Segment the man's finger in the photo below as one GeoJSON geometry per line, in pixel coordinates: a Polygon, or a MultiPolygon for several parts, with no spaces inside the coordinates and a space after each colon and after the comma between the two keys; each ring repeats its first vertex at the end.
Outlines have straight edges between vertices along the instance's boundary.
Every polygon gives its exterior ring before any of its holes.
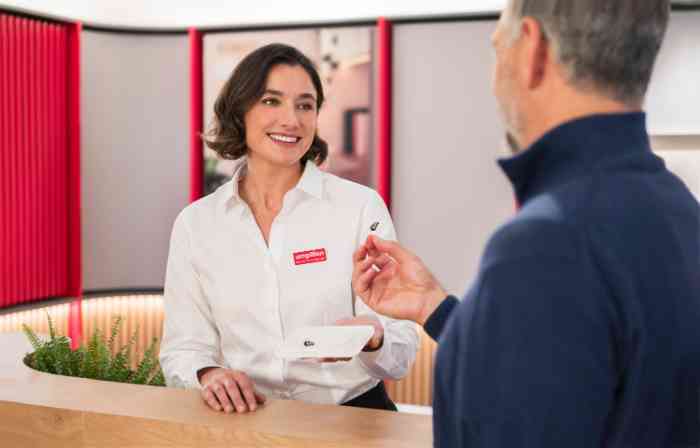
{"type": "Polygon", "coordinates": [[[362,244],[353,254],[353,261],[355,262],[359,262],[363,260],[364,260],[368,253],[368,249],[367,249],[366,245],[362,244]]]}
{"type": "Polygon", "coordinates": [[[267,399],[265,395],[259,392],[255,391],[254,394],[258,404],[262,404],[261,405],[265,403],[267,399]]]}
{"type": "Polygon", "coordinates": [[[370,268],[376,261],[376,259],[372,257],[368,257],[363,260],[355,263],[355,267],[354,271],[358,272],[359,273],[363,272],[370,268]]]}
{"type": "Polygon", "coordinates": [[[358,276],[353,284],[356,293],[361,297],[369,290],[372,282],[374,278],[379,273],[375,269],[369,268],[363,273],[358,276]]]}
{"type": "Polygon", "coordinates": [[[371,259],[373,260],[373,264],[375,265],[381,270],[385,269],[389,264],[394,263],[397,261],[395,260],[387,254],[383,253],[378,257],[371,259]]]}
{"type": "Polygon", "coordinates": [[[387,254],[400,263],[405,263],[413,260],[414,256],[413,254],[405,249],[400,245],[393,241],[384,240],[374,235],[370,235],[371,244],[380,252],[387,254]]]}

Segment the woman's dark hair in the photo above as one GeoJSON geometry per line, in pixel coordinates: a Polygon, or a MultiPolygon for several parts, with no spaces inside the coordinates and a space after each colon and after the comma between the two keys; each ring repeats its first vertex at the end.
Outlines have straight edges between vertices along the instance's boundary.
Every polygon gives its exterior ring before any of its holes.
{"type": "MultiPolygon", "coordinates": [[[[324,101],[323,87],[319,75],[310,59],[294,47],[277,43],[261,47],[246,56],[237,66],[223,87],[214,105],[215,118],[212,127],[203,137],[205,144],[225,159],[235,160],[245,155],[247,151],[244,117],[245,113],[263,96],[268,75],[272,68],[279,65],[299,66],[304,69],[309,76],[315,88],[317,96],[317,111],[321,108],[324,101]]],[[[327,143],[316,134],[310,147],[301,160],[302,166],[308,159],[319,165],[327,158],[328,152],[327,143]]]]}

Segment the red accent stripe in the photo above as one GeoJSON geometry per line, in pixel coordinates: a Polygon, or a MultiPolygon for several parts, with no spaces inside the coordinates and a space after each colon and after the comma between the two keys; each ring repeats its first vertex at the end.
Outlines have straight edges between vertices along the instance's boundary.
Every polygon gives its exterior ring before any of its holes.
{"type": "Polygon", "coordinates": [[[82,298],[79,297],[71,302],[69,309],[69,316],[68,335],[71,340],[71,348],[75,350],[81,345],[83,332],[82,329],[82,298]]]}
{"type": "Polygon", "coordinates": [[[377,189],[389,209],[391,209],[391,164],[392,102],[392,23],[384,18],[380,18],[377,23],[378,57],[378,103],[377,126],[377,189]]]}
{"type": "Polygon", "coordinates": [[[193,28],[189,28],[189,33],[190,55],[190,202],[195,201],[203,196],[203,145],[200,136],[203,131],[203,110],[202,37],[201,32],[193,28]]]}
{"type": "Polygon", "coordinates": [[[81,221],[80,217],[81,203],[80,158],[80,37],[82,29],[82,24],[78,22],[68,28],[68,49],[67,53],[68,59],[68,118],[69,122],[68,149],[68,195],[67,199],[68,217],[68,296],[78,297],[82,296],[81,231],[81,221]]]}

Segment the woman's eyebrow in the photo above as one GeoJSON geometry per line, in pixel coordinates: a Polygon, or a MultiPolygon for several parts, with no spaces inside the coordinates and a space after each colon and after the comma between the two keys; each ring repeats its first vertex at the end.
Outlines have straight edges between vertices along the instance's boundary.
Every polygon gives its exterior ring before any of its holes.
{"type": "MultiPolygon", "coordinates": [[[[268,94],[283,97],[286,95],[281,91],[273,89],[265,89],[263,93],[264,94],[268,94]]],[[[316,96],[311,93],[304,93],[299,95],[297,98],[300,99],[309,99],[316,100],[316,96]]]]}

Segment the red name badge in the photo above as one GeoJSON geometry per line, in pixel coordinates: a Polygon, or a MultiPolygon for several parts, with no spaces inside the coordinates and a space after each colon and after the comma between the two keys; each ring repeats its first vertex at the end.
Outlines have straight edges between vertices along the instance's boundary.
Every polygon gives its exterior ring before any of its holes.
{"type": "Polygon", "coordinates": [[[301,265],[305,264],[322,262],[326,261],[326,253],[325,248],[321,248],[312,250],[293,253],[294,263],[296,265],[301,265]]]}

